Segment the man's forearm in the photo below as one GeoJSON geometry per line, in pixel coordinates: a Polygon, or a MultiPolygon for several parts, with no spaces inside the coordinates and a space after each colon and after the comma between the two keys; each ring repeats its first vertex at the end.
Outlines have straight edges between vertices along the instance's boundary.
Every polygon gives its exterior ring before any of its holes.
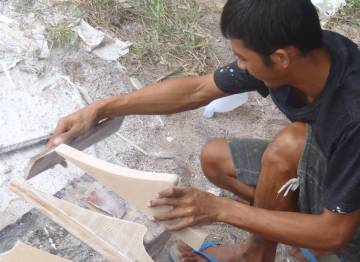
{"type": "Polygon", "coordinates": [[[190,77],[178,78],[164,81],[157,84],[151,85],[135,92],[107,99],[99,101],[97,103],[99,107],[99,118],[114,117],[124,115],[132,115],[140,114],[144,115],[159,114],[167,114],[185,111],[197,108],[206,104],[216,98],[224,95],[221,91],[217,89],[213,81],[213,75],[207,75],[200,77],[190,77]]]}
{"type": "MultiPolygon", "coordinates": [[[[219,218],[220,222],[230,224],[250,232],[257,234],[274,241],[297,246],[329,251],[336,250],[342,246],[349,236],[344,236],[344,232],[343,227],[348,226],[323,217],[330,214],[312,215],[291,212],[275,211],[267,210],[245,205],[237,202],[226,199],[221,199],[221,203],[222,209],[219,218]]],[[[356,221],[350,222],[356,225],[356,221]]]]}

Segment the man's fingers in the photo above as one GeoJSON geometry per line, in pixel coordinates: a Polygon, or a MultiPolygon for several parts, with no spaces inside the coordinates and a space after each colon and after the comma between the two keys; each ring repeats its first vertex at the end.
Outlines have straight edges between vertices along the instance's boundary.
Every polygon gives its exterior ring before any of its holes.
{"type": "Polygon", "coordinates": [[[178,208],[171,210],[167,212],[161,213],[154,215],[154,219],[157,221],[163,221],[172,220],[189,216],[192,214],[193,209],[188,207],[186,208],[178,208]]]}
{"type": "Polygon", "coordinates": [[[163,191],[158,193],[159,198],[172,198],[181,197],[185,194],[186,190],[185,188],[173,187],[168,189],[167,189],[163,191]]]}
{"type": "Polygon", "coordinates": [[[65,143],[63,144],[67,144],[69,143],[73,140],[78,136],[79,136],[79,131],[77,129],[73,128],[65,133],[64,133],[59,136],[54,138],[54,144],[55,146],[65,143]]]}
{"type": "Polygon", "coordinates": [[[57,125],[54,131],[53,136],[55,138],[64,133],[68,131],[71,127],[71,125],[69,125],[68,121],[60,120],[57,125]]]}
{"type": "Polygon", "coordinates": [[[61,144],[67,144],[71,142],[76,136],[77,130],[73,129],[70,130],[62,134],[57,136],[53,135],[53,137],[48,143],[46,147],[48,148],[52,148],[57,146],[61,144]]]}
{"type": "Polygon", "coordinates": [[[181,219],[178,223],[171,225],[167,225],[166,228],[170,231],[178,231],[186,228],[190,226],[194,225],[194,221],[193,217],[187,217],[183,219],[181,219]]]}
{"type": "Polygon", "coordinates": [[[149,203],[149,207],[153,207],[164,206],[168,205],[169,206],[177,206],[178,204],[178,199],[172,198],[158,198],[160,199],[151,200],[149,203]]]}

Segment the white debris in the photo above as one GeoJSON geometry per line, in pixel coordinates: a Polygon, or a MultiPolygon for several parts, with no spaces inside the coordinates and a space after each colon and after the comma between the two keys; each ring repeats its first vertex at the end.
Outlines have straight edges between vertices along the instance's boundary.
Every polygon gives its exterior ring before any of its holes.
{"type": "Polygon", "coordinates": [[[144,85],[136,78],[130,77],[130,82],[135,89],[138,90],[144,87],[144,85]]]}
{"type": "Polygon", "coordinates": [[[95,49],[93,52],[95,54],[99,57],[105,60],[110,61],[114,61],[116,60],[120,57],[125,55],[129,52],[129,48],[132,44],[129,42],[124,42],[116,38],[106,38],[104,42],[100,47],[95,49]]]}
{"type": "Polygon", "coordinates": [[[175,158],[175,157],[174,153],[170,152],[165,152],[161,151],[157,152],[148,151],[142,148],[136,144],[132,141],[128,139],[119,133],[119,132],[115,134],[117,136],[124,141],[142,153],[147,156],[152,157],[159,159],[171,159],[175,158]]]}
{"type": "Polygon", "coordinates": [[[15,21],[12,19],[1,14],[0,15],[0,23],[3,23],[7,25],[13,24],[15,21]]]}
{"type": "Polygon", "coordinates": [[[174,141],[176,139],[173,137],[167,137],[166,140],[170,143],[174,141]]]}
{"type": "Polygon", "coordinates": [[[35,30],[33,32],[33,37],[38,47],[39,51],[38,57],[41,59],[49,58],[50,56],[50,50],[48,46],[47,38],[45,37],[44,32],[39,32],[35,30]]]}
{"type": "Polygon", "coordinates": [[[213,101],[205,107],[203,114],[204,118],[212,118],[216,112],[220,112],[222,113],[231,111],[241,106],[247,102],[249,97],[248,93],[239,93],[241,94],[236,94],[217,99],[213,101]]]}
{"type": "Polygon", "coordinates": [[[222,191],[222,189],[215,187],[211,187],[211,188],[207,190],[207,192],[212,194],[216,196],[220,196],[222,191]]]}
{"type": "Polygon", "coordinates": [[[6,66],[1,60],[0,62],[1,68],[4,73],[5,73],[6,77],[8,80],[10,84],[14,90],[17,89],[17,88],[13,80],[13,79],[10,74],[9,71],[6,66]]]}
{"type": "Polygon", "coordinates": [[[12,167],[11,166],[0,163],[0,176],[5,174],[9,174],[12,170],[12,167]]]}
{"type": "Polygon", "coordinates": [[[6,58],[0,59],[0,65],[1,63],[0,72],[1,73],[8,71],[9,71],[15,67],[21,60],[21,59],[10,57],[12,58],[6,58]]]}
{"type": "Polygon", "coordinates": [[[338,10],[346,4],[346,1],[344,0],[312,0],[312,3],[318,8],[319,8],[322,13],[327,16],[333,16],[337,11],[338,10]]]}
{"type": "Polygon", "coordinates": [[[79,25],[73,29],[84,42],[87,46],[89,52],[92,52],[99,57],[105,60],[110,61],[114,61],[125,54],[129,53],[129,48],[131,45],[131,43],[127,41],[126,42],[122,41],[117,38],[113,38],[101,31],[94,28],[82,19],[79,25]]]}
{"type": "Polygon", "coordinates": [[[44,227],[45,234],[49,237],[49,242],[52,247],[56,250],[57,249],[53,240],[50,236],[50,235],[46,227],[44,227]]]}
{"type": "Polygon", "coordinates": [[[1,34],[0,43],[0,50],[9,57],[13,57],[15,58],[27,56],[29,57],[33,56],[33,55],[38,48],[34,40],[29,38],[25,36],[24,32],[18,29],[9,27],[9,26],[0,22],[0,36],[1,34]]]}
{"type": "Polygon", "coordinates": [[[97,47],[104,41],[105,37],[105,33],[101,32],[102,31],[97,30],[83,20],[81,20],[79,25],[78,26],[74,28],[74,30],[85,43],[88,47],[90,52],[91,51],[93,50],[97,47]]]}

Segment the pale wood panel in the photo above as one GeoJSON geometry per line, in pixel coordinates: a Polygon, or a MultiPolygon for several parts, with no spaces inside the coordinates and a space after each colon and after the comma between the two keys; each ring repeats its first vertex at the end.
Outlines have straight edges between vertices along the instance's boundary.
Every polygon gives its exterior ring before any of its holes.
{"type": "Polygon", "coordinates": [[[106,216],[77,206],[68,202],[45,194],[36,190],[25,183],[13,179],[9,184],[10,189],[28,202],[34,205],[43,213],[58,224],[62,226],[72,234],[78,238],[111,261],[125,261],[123,262],[133,261],[148,262],[153,261],[144,248],[143,241],[144,236],[147,231],[146,227],[142,225],[111,217],[106,216]]]}
{"type": "Polygon", "coordinates": [[[25,262],[23,261],[30,262],[70,262],[70,260],[65,259],[48,253],[32,247],[25,244],[19,241],[18,241],[14,247],[10,250],[1,254],[0,255],[0,262],[25,262]]]}
{"type": "MultiPolygon", "coordinates": [[[[147,172],[130,169],[109,163],[84,153],[64,144],[59,146],[55,150],[56,152],[67,160],[73,163],[82,169],[130,203],[134,205],[146,214],[152,216],[157,212],[169,211],[172,207],[150,208],[148,206],[148,202],[152,199],[154,199],[157,193],[173,186],[177,183],[178,178],[177,175],[171,174],[147,172]]],[[[188,228],[173,234],[175,234],[186,243],[196,249],[201,246],[207,235],[206,233],[197,228],[188,228]]]]}

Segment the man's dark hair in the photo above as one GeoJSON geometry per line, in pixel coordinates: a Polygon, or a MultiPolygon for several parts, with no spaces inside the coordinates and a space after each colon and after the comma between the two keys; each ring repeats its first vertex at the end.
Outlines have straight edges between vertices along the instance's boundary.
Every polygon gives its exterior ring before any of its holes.
{"type": "Polygon", "coordinates": [[[277,49],[292,45],[296,47],[304,54],[318,48],[322,48],[322,32],[318,14],[316,9],[310,0],[228,0],[224,8],[221,19],[221,28],[223,35],[227,38],[240,39],[245,42],[246,47],[262,55],[264,61],[270,61],[269,56],[277,49]]]}

